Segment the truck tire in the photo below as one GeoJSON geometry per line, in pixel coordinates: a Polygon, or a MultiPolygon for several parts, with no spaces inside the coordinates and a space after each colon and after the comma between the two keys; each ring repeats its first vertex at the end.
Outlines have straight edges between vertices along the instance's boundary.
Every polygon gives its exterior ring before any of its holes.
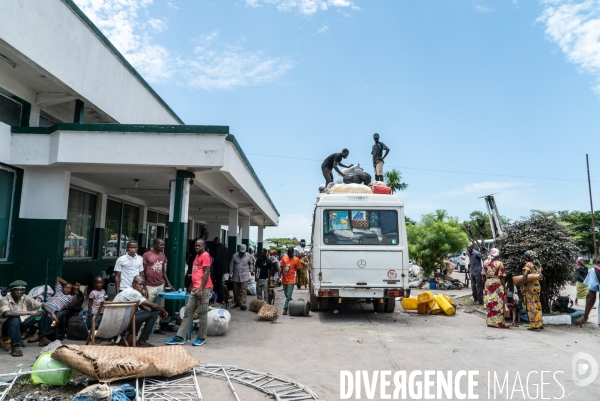
{"type": "Polygon", "coordinates": [[[395,306],[396,302],[395,298],[387,298],[384,305],[384,312],[389,313],[393,313],[395,309],[395,306]]]}
{"type": "Polygon", "coordinates": [[[383,304],[379,302],[379,299],[373,299],[373,307],[375,312],[380,313],[384,311],[385,302],[384,304],[383,304]]]}
{"type": "Polygon", "coordinates": [[[309,286],[309,292],[311,307],[311,311],[317,311],[319,307],[318,303],[318,299],[315,295],[314,297],[313,291],[311,286],[309,286]]]}

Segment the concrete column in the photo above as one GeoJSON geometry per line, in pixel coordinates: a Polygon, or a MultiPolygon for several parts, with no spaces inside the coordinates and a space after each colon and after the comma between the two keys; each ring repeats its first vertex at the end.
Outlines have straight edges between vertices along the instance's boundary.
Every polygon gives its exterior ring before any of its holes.
{"type": "Polygon", "coordinates": [[[246,245],[247,246],[249,245],[250,225],[250,217],[248,216],[242,216],[242,231],[241,229],[242,237],[242,243],[246,245]]]}
{"type": "Polygon", "coordinates": [[[263,248],[263,242],[264,230],[264,226],[262,225],[258,225],[257,247],[257,256],[260,255],[261,252],[263,248]]]}
{"type": "MultiPolygon", "coordinates": [[[[142,206],[140,209],[139,220],[138,233],[138,239],[139,247],[148,247],[147,240],[147,223],[148,207],[142,206]]],[[[149,244],[149,248],[152,248],[153,244],[149,244]]]]}
{"type": "Polygon", "coordinates": [[[104,236],[106,225],[106,218],[107,198],[107,194],[100,193],[97,197],[96,217],[95,226],[95,233],[93,250],[93,254],[92,256],[94,260],[101,259],[105,252],[104,247],[104,236]]]}
{"type": "Polygon", "coordinates": [[[194,174],[184,170],[177,170],[176,179],[171,182],[171,193],[169,219],[169,236],[167,244],[167,257],[169,261],[169,267],[168,271],[169,278],[175,289],[183,288],[186,263],[187,234],[190,186],[190,180],[194,178],[194,174]]]}
{"type": "Polygon", "coordinates": [[[238,239],[237,240],[238,217],[238,209],[234,208],[229,210],[228,233],[228,239],[227,243],[229,255],[230,259],[237,251],[238,239]]]}
{"type": "Polygon", "coordinates": [[[24,173],[18,224],[18,238],[13,249],[16,255],[14,277],[22,279],[28,283],[28,289],[46,283],[54,286],[55,276],[64,276],[68,281],[69,275],[63,273],[63,262],[65,233],[70,183],[70,172],[60,168],[40,167],[31,167],[25,169],[24,173]]]}

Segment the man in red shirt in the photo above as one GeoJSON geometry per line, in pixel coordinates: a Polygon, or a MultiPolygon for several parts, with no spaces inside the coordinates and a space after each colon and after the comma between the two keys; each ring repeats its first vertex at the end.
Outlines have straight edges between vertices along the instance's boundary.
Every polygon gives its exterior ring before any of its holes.
{"type": "MultiPolygon", "coordinates": [[[[156,238],[153,243],[153,249],[143,254],[144,275],[146,282],[147,298],[148,302],[155,303],[158,293],[165,291],[165,282],[169,287],[173,288],[166,274],[166,266],[168,261],[164,253],[165,241],[160,238],[156,238]]],[[[165,331],[160,330],[160,319],[157,319],[154,331],[155,334],[166,334],[165,331]]]]}
{"type": "Polygon", "coordinates": [[[212,262],[208,252],[206,250],[206,244],[204,239],[200,238],[195,241],[195,247],[196,257],[193,263],[191,283],[189,288],[190,292],[190,297],[185,309],[183,320],[176,335],[172,338],[166,340],[166,344],[171,345],[185,344],[185,337],[189,330],[190,324],[193,324],[193,318],[196,308],[199,314],[199,322],[198,335],[197,339],[193,342],[192,346],[201,346],[206,343],[207,331],[207,315],[209,302],[213,285],[210,276],[210,269],[212,262]]]}
{"type": "Polygon", "coordinates": [[[292,300],[292,296],[295,283],[295,276],[296,270],[300,268],[300,262],[298,258],[294,254],[294,247],[288,247],[287,254],[282,257],[280,263],[283,287],[283,291],[286,297],[283,310],[283,315],[287,315],[288,307],[289,302],[292,300]]]}

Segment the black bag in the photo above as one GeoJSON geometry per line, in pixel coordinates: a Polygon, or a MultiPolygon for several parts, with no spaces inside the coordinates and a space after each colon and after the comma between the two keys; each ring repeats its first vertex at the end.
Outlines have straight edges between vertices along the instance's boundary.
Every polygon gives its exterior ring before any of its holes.
{"type": "Polygon", "coordinates": [[[364,172],[359,173],[358,175],[364,185],[369,185],[371,182],[371,176],[369,173],[362,171],[364,172]]]}
{"type": "Polygon", "coordinates": [[[558,296],[552,303],[551,308],[554,312],[567,313],[569,312],[569,308],[573,306],[573,301],[569,299],[571,298],[568,296],[558,296]]]}
{"type": "Polygon", "coordinates": [[[361,184],[362,182],[360,175],[356,174],[352,174],[354,175],[347,175],[343,177],[343,180],[344,184],[361,184]]]}
{"type": "Polygon", "coordinates": [[[71,317],[68,321],[67,328],[67,336],[69,340],[80,340],[85,341],[88,337],[88,332],[86,328],[81,315],[76,315],[71,317]]]}

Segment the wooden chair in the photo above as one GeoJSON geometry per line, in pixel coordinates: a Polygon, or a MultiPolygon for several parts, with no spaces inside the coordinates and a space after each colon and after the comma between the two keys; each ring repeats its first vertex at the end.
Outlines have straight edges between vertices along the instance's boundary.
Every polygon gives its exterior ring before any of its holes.
{"type": "Polygon", "coordinates": [[[134,333],[132,346],[136,347],[136,338],[135,315],[137,311],[139,303],[138,301],[125,301],[113,302],[103,301],[100,305],[98,311],[102,313],[101,325],[97,328],[96,326],[97,322],[98,314],[92,319],[92,326],[88,333],[88,338],[85,345],[91,343],[95,346],[95,338],[98,337],[108,339],[123,335],[122,340],[126,346],[130,346],[125,335],[130,327],[130,332],[134,333]]]}

